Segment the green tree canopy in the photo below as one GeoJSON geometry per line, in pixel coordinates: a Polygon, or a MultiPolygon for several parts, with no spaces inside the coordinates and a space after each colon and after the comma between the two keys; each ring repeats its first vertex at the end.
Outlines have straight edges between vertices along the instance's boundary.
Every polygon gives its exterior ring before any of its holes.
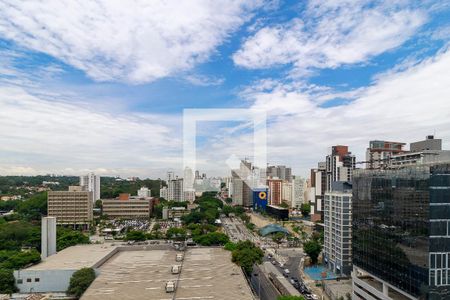
{"type": "Polygon", "coordinates": [[[166,235],[167,239],[181,240],[185,240],[186,236],[186,229],[182,228],[180,228],[172,227],[167,230],[166,235]]]}
{"type": "Polygon", "coordinates": [[[289,208],[289,204],[288,204],[285,202],[281,202],[280,207],[285,208],[289,208]]]}
{"type": "Polygon", "coordinates": [[[322,247],[319,241],[314,239],[312,239],[304,243],[303,247],[305,252],[311,259],[313,264],[316,264],[318,259],[318,257],[322,249],[322,247]]]}
{"type": "Polygon", "coordinates": [[[62,227],[58,227],[57,230],[57,251],[60,251],[68,247],[80,244],[89,244],[90,242],[89,237],[83,233],[82,232],[64,228],[62,227]]]}
{"type": "Polygon", "coordinates": [[[280,244],[285,237],[286,236],[285,233],[281,232],[277,232],[272,235],[272,239],[275,243],[280,244]]]}
{"type": "Polygon", "coordinates": [[[28,220],[36,220],[36,221],[40,220],[43,216],[47,215],[47,192],[43,192],[38,194],[37,194],[26,200],[20,203],[17,208],[17,212],[20,214],[23,219],[28,220]]]}
{"type": "Polygon", "coordinates": [[[127,232],[124,240],[129,241],[143,241],[147,239],[147,237],[145,233],[142,231],[132,230],[127,232]]]}
{"type": "Polygon", "coordinates": [[[6,269],[0,268],[0,294],[11,294],[17,291],[17,289],[15,285],[15,280],[12,269],[6,269]]]}
{"type": "Polygon", "coordinates": [[[225,234],[220,232],[211,232],[206,234],[198,236],[193,238],[194,242],[204,246],[220,245],[224,245],[229,241],[229,237],[225,234]]]}
{"type": "Polygon", "coordinates": [[[308,203],[304,203],[302,204],[300,209],[303,216],[308,216],[310,214],[311,210],[311,205],[308,203]]]}
{"type": "Polygon", "coordinates": [[[255,244],[247,240],[248,241],[241,241],[236,244],[236,248],[232,252],[232,261],[243,268],[246,273],[250,274],[252,270],[255,263],[261,264],[264,253],[260,248],[255,246],[255,244]]]}
{"type": "Polygon", "coordinates": [[[5,269],[21,269],[32,264],[35,264],[41,261],[41,257],[39,252],[35,249],[32,249],[28,251],[0,251],[0,268],[5,269]]]}
{"type": "Polygon", "coordinates": [[[30,247],[35,248],[40,252],[40,242],[41,238],[40,233],[40,226],[31,224],[31,223],[24,221],[13,221],[0,224],[0,250],[19,250],[23,247],[30,247]]]}
{"type": "Polygon", "coordinates": [[[95,273],[93,269],[91,268],[83,268],[73,273],[73,274],[70,280],[69,288],[68,288],[67,292],[69,295],[73,295],[79,298],[87,289],[90,285],[95,279],[95,273]]]}

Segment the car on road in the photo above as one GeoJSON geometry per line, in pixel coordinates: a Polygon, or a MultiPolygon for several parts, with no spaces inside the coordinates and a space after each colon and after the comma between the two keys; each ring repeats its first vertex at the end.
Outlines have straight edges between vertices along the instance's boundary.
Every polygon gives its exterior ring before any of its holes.
{"type": "Polygon", "coordinates": [[[284,269],[284,273],[286,274],[290,274],[290,273],[289,269],[284,269]]]}
{"type": "Polygon", "coordinates": [[[272,262],[273,265],[276,265],[277,262],[274,260],[272,262]]]}

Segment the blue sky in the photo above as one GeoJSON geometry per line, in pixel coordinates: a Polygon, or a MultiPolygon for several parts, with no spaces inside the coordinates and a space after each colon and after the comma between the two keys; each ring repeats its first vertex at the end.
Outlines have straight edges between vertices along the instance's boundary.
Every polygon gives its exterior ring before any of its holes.
{"type": "MultiPolygon", "coordinates": [[[[268,160],[273,163],[291,165],[297,174],[304,175],[326,156],[329,146],[346,143],[361,161],[370,139],[396,140],[409,143],[435,132],[448,149],[450,137],[450,69],[448,48],[450,35],[450,2],[446,1],[305,1],[153,1],[147,4],[137,1],[86,1],[82,2],[48,1],[45,6],[36,1],[21,2],[3,1],[0,7],[0,174],[80,174],[89,170],[106,175],[162,177],[167,169],[180,170],[182,166],[182,116],[184,108],[244,108],[268,113],[268,160]]],[[[200,125],[197,154],[199,168],[213,175],[227,175],[225,160],[231,155],[252,156],[252,130],[233,130],[243,122],[213,122],[200,125]]]]}

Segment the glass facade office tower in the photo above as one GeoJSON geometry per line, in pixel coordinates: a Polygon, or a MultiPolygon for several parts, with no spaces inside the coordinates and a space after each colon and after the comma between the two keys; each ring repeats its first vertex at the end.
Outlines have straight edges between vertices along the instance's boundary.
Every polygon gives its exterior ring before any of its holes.
{"type": "Polygon", "coordinates": [[[396,170],[362,170],[355,173],[353,180],[353,230],[352,234],[353,244],[353,299],[450,299],[450,164],[441,164],[428,166],[417,166],[396,170]]]}

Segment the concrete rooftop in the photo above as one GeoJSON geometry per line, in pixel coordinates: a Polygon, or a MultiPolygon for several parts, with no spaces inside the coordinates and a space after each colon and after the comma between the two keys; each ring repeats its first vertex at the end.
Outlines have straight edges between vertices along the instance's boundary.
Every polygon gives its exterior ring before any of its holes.
{"type": "Polygon", "coordinates": [[[92,267],[117,248],[107,244],[90,244],[88,245],[80,245],[69,247],[53,255],[48,257],[38,264],[32,266],[26,269],[29,270],[50,270],[59,269],[57,270],[66,269],[80,269],[84,267],[92,267]]]}
{"type": "Polygon", "coordinates": [[[246,300],[254,299],[251,291],[240,269],[231,262],[231,253],[220,248],[189,248],[186,253],[180,276],[171,274],[171,266],[182,262],[175,262],[176,250],[123,251],[117,254],[100,267],[100,274],[84,294],[81,300],[112,299],[149,299],[160,300],[181,299],[186,300],[203,299],[246,300]],[[165,283],[169,280],[177,281],[177,289],[175,293],[165,293],[165,283]]]}

